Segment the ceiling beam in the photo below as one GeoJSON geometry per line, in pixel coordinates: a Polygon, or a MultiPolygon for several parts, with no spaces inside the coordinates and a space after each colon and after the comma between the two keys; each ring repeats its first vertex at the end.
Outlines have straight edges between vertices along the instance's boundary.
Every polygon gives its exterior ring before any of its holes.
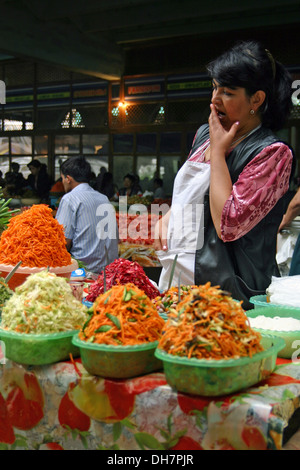
{"type": "Polygon", "coordinates": [[[16,8],[12,2],[2,6],[0,18],[0,47],[4,53],[19,57],[29,57],[34,60],[39,60],[85,74],[109,80],[121,79],[124,69],[124,54],[120,47],[104,35],[96,39],[90,35],[81,33],[75,26],[68,21],[54,22],[38,21],[21,5],[16,8]]]}
{"type": "MultiPolygon", "coordinates": [[[[122,28],[114,31],[114,38],[117,43],[130,46],[130,42],[133,45],[149,41],[166,39],[184,36],[198,35],[200,37],[208,34],[219,33],[223,33],[250,29],[255,32],[256,29],[262,27],[278,27],[278,34],[280,34],[280,27],[289,24],[299,24],[299,7],[294,7],[281,9],[278,7],[271,10],[257,10],[243,14],[239,12],[218,15],[218,14],[207,16],[200,18],[192,18],[184,22],[178,20],[170,23],[151,25],[153,24],[146,25],[142,28],[137,28],[133,27],[126,29],[122,28]]],[[[98,33],[96,31],[93,36],[98,37],[98,33]]]]}
{"type": "Polygon", "coordinates": [[[126,32],[130,33],[131,27],[137,35],[139,30],[142,35],[145,27],[152,26],[159,31],[163,31],[165,27],[169,30],[173,23],[174,29],[178,24],[188,26],[190,22],[199,22],[199,24],[205,24],[207,20],[224,18],[226,22],[229,16],[235,18],[238,16],[264,16],[272,15],[275,11],[279,10],[278,21],[280,22],[281,16],[291,10],[299,15],[299,0],[288,0],[283,4],[282,0],[254,0],[245,2],[241,0],[238,2],[231,0],[224,1],[216,0],[213,2],[205,2],[205,5],[199,7],[199,0],[185,0],[183,5],[182,0],[162,0],[160,3],[152,2],[144,4],[142,8],[138,8],[127,1],[124,4],[123,8],[113,8],[109,10],[99,10],[97,15],[84,11],[79,15],[73,12],[68,16],[78,27],[81,31],[93,33],[100,33],[108,31],[122,31],[125,37],[126,32]]]}

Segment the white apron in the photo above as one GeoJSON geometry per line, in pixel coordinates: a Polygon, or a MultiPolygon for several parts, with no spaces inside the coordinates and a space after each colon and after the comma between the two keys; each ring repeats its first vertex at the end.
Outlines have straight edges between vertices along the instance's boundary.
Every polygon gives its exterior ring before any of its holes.
{"type": "Polygon", "coordinates": [[[169,220],[167,240],[168,244],[168,251],[158,250],[157,254],[162,266],[162,270],[159,281],[159,288],[162,292],[168,288],[174,257],[178,255],[175,269],[171,285],[178,286],[179,280],[181,285],[189,285],[194,284],[194,273],[195,255],[196,249],[201,248],[203,241],[203,204],[204,196],[209,187],[210,177],[210,165],[206,163],[195,162],[187,160],[177,174],[174,183],[170,220],[169,220]]]}

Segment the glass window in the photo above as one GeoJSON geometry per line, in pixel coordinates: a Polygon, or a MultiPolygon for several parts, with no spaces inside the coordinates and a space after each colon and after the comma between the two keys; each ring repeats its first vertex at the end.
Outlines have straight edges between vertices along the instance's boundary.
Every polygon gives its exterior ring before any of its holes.
{"type": "Polygon", "coordinates": [[[117,186],[119,188],[123,187],[123,182],[124,176],[128,173],[133,173],[133,160],[134,162],[133,156],[129,155],[131,156],[115,156],[113,160],[113,174],[114,182],[117,186]]]}
{"type": "MultiPolygon", "coordinates": [[[[102,156],[101,157],[92,155],[85,155],[85,159],[90,163],[92,172],[97,176],[99,174],[100,170],[101,167],[105,167],[107,171],[108,169],[108,157],[102,156]]],[[[55,180],[56,180],[61,177],[60,176],[60,166],[64,161],[73,156],[61,155],[56,155],[55,158],[55,180]]]]}
{"type": "Polygon", "coordinates": [[[142,134],[137,134],[137,153],[142,154],[146,154],[155,153],[156,149],[157,135],[153,133],[144,133],[142,134]]]}
{"type": "Polygon", "coordinates": [[[160,149],[161,153],[180,153],[181,147],[181,133],[171,132],[166,132],[168,133],[163,133],[161,134],[161,138],[160,149]]]}
{"type": "Polygon", "coordinates": [[[116,134],[114,135],[113,136],[113,149],[114,153],[129,153],[133,152],[133,134],[116,134]]]}
{"type": "Polygon", "coordinates": [[[163,186],[165,191],[168,196],[172,195],[174,179],[180,167],[180,156],[162,156],[160,159],[160,176],[163,180],[163,186]]]}
{"type": "Polygon", "coordinates": [[[62,129],[62,122],[64,122],[66,116],[69,111],[69,107],[63,107],[54,108],[50,107],[40,108],[38,106],[37,111],[36,128],[41,129],[62,129]]]}
{"type": "MultiPolygon", "coordinates": [[[[13,164],[13,162],[17,162],[20,166],[19,172],[23,175],[26,180],[30,173],[30,171],[27,165],[32,160],[31,156],[29,157],[13,157],[11,161],[13,164]]],[[[40,160],[39,157],[38,159],[40,160]]],[[[42,160],[41,161],[42,163],[42,160]]]]}
{"type": "Polygon", "coordinates": [[[85,155],[85,159],[90,163],[92,172],[97,176],[100,172],[101,167],[107,168],[106,169],[107,172],[108,170],[108,157],[102,156],[101,157],[97,156],[89,155],[91,156],[85,155]]]}
{"type": "Polygon", "coordinates": [[[11,153],[14,154],[32,155],[32,137],[28,136],[13,136],[15,137],[11,137],[11,153]]]}
{"type": "Polygon", "coordinates": [[[7,137],[0,137],[0,155],[8,155],[9,151],[9,138],[7,137]]]}
{"type": "Polygon", "coordinates": [[[153,180],[156,175],[157,169],[157,161],[156,156],[137,156],[137,173],[140,179],[140,184],[142,188],[143,192],[148,191],[153,192],[154,188],[153,187],[153,180]]]}
{"type": "Polygon", "coordinates": [[[48,153],[48,136],[46,135],[36,135],[34,138],[34,154],[47,155],[48,153]]]}
{"type": "Polygon", "coordinates": [[[105,134],[92,134],[90,135],[83,135],[82,140],[83,154],[108,155],[109,151],[109,135],[105,134]]]}
{"type": "Polygon", "coordinates": [[[5,176],[5,174],[9,171],[9,159],[8,155],[7,157],[1,155],[0,158],[0,169],[2,173],[3,179],[5,176]]]}
{"type": "Polygon", "coordinates": [[[55,136],[55,153],[57,154],[64,155],[75,154],[79,154],[80,146],[80,136],[78,135],[59,135],[55,136]]]}

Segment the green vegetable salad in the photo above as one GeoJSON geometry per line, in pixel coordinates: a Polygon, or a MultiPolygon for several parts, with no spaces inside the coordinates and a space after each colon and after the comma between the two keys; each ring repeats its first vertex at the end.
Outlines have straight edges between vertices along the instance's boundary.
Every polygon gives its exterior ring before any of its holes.
{"type": "Polygon", "coordinates": [[[71,288],[66,279],[46,270],[41,272],[30,275],[22,285],[17,287],[14,293],[6,302],[2,311],[2,318],[1,327],[7,330],[23,333],[45,334],[80,329],[87,319],[87,307],[74,297],[71,288]]]}

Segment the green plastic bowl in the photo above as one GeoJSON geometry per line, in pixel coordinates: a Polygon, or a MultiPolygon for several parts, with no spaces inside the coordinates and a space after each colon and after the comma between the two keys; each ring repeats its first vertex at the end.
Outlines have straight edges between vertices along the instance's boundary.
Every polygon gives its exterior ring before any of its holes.
{"type": "Polygon", "coordinates": [[[77,330],[46,334],[32,334],[20,333],[4,330],[0,328],[0,339],[5,343],[5,357],[17,363],[29,365],[43,365],[55,363],[61,361],[70,359],[70,354],[77,358],[80,354],[79,350],[72,342],[72,337],[79,331],[77,330]]]}
{"type": "MultiPolygon", "coordinates": [[[[284,339],[284,346],[278,353],[278,357],[282,358],[291,359],[293,353],[299,350],[300,342],[300,330],[283,331],[270,329],[264,329],[260,328],[252,327],[254,331],[258,331],[262,335],[270,335],[278,337],[284,339]]],[[[285,318],[290,317],[300,320],[300,314],[294,311],[296,309],[278,306],[276,308],[269,309],[267,308],[257,308],[253,310],[247,310],[246,315],[250,318],[254,318],[260,315],[271,318],[276,317],[281,317],[285,318]]]]}
{"type": "Polygon", "coordinates": [[[266,336],[261,339],[264,350],[250,357],[244,357],[239,359],[209,360],[174,356],[160,349],[156,349],[155,355],[163,362],[165,376],[167,381],[172,388],[178,391],[189,394],[204,396],[219,396],[233,393],[249,387],[259,382],[269,376],[275,368],[277,356],[277,352],[284,346],[284,342],[281,338],[266,336]]]}
{"type": "Polygon", "coordinates": [[[96,344],[80,340],[77,333],[73,338],[73,344],[79,348],[82,363],[86,370],[91,374],[103,377],[121,379],[134,377],[142,375],[162,369],[162,362],[154,356],[154,353],[159,341],[131,346],[96,344]]]}
{"type": "Polygon", "coordinates": [[[265,295],[257,295],[259,296],[254,296],[249,299],[250,303],[254,304],[254,309],[263,307],[272,309],[275,308],[285,310],[293,311],[294,315],[298,313],[298,316],[294,318],[300,318],[300,308],[292,306],[280,304],[276,304],[271,302],[267,302],[267,296],[265,295]]]}

